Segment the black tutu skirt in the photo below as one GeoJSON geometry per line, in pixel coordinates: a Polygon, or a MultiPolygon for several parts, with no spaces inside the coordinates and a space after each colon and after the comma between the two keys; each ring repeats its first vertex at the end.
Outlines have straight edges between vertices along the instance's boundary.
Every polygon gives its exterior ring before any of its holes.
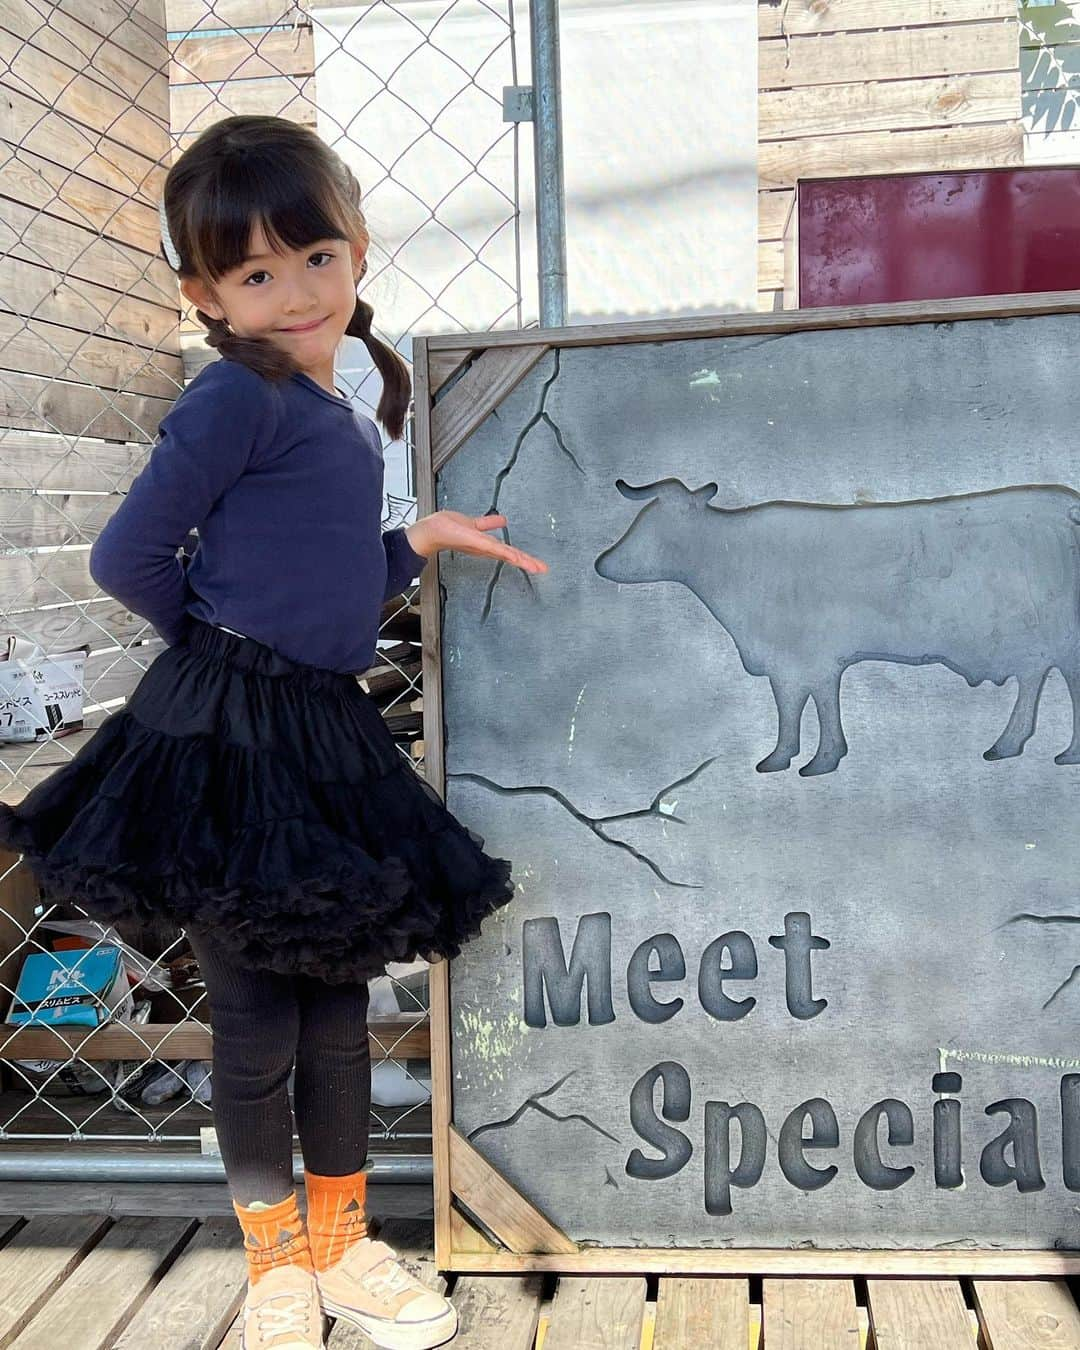
{"type": "Polygon", "coordinates": [[[454,956],[490,912],[512,900],[511,862],[485,854],[481,837],[460,823],[397,749],[379,709],[352,676],[292,662],[263,644],[193,620],[185,643],[167,649],[152,664],[125,707],[111,716],[69,764],[57,770],[13,808],[0,804],[0,843],[24,855],[50,900],[73,901],[102,923],[169,921],[211,937],[242,966],[316,976],[333,983],[371,978],[392,961],[454,956]]]}

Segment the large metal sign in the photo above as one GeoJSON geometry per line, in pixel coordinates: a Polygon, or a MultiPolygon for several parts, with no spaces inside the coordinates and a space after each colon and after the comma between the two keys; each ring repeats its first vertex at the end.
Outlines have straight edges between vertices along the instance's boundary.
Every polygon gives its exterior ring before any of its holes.
{"type": "Polygon", "coordinates": [[[435,504],[508,516],[510,541],[549,562],[540,578],[457,553],[440,559],[444,790],[450,807],[515,865],[517,897],[450,966],[448,1099],[457,1147],[478,1156],[578,1248],[1072,1249],[1080,1246],[1080,475],[1071,373],[1080,341],[1080,315],[1012,313],[1001,317],[829,327],[705,335],[534,346],[526,373],[436,459],[435,504]]]}

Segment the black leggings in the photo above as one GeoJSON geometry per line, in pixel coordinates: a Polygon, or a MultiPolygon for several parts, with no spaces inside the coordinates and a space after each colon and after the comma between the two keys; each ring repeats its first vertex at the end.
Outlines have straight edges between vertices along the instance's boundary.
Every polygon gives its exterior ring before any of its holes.
{"type": "Polygon", "coordinates": [[[213,1038],[212,1107],[218,1139],[232,1198],[243,1206],[258,1200],[272,1205],[293,1191],[292,1118],[287,1092],[287,1079],[295,1064],[294,1111],[305,1167],[317,1175],[342,1176],[361,1170],[367,1157],[371,1092],[371,1069],[367,1030],[368,989],[365,983],[332,985],[313,977],[244,969],[227,960],[210,937],[187,932],[206,985],[213,1038]]]}

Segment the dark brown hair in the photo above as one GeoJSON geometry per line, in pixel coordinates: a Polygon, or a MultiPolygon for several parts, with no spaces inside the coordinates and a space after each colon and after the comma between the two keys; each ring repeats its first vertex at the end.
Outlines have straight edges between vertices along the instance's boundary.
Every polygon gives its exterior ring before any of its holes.
{"type": "MultiPolygon", "coordinates": [[[[345,163],[315,132],[284,119],[267,116],[233,116],[215,124],[202,133],[169,170],[164,187],[164,210],[181,277],[198,277],[210,286],[245,260],[253,225],[260,223],[272,248],[302,249],[324,238],[369,243],[358,182],[345,163]]],[[[362,339],[382,378],[382,391],[376,415],[392,439],[401,438],[411,394],[410,371],[399,353],[371,333],[373,306],[359,298],[346,334],[362,339]]],[[[197,317],[208,329],[207,343],[228,359],[240,362],[271,380],[287,379],[297,368],[291,357],[268,340],[236,336],[226,323],[197,310],[197,317]]]]}

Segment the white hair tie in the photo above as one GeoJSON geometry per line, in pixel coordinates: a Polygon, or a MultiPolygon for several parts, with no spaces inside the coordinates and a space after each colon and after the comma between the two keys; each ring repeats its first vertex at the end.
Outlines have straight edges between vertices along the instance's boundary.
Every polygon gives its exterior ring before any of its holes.
{"type": "Polygon", "coordinates": [[[161,236],[165,254],[170,266],[174,271],[179,272],[181,267],[181,259],[174,245],[170,234],[164,200],[162,198],[159,208],[159,215],[161,236]]]}

